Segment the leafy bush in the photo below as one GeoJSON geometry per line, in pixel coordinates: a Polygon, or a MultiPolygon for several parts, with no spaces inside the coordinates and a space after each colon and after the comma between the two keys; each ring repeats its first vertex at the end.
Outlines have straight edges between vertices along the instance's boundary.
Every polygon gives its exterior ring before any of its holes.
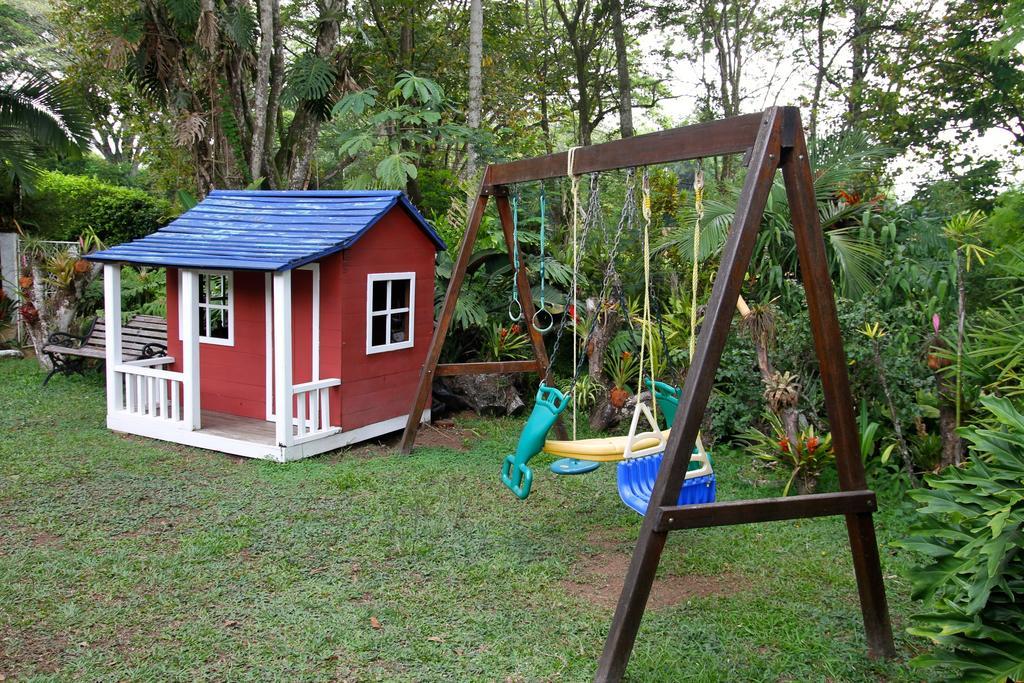
{"type": "Polygon", "coordinates": [[[916,500],[925,504],[919,511],[923,522],[901,546],[924,554],[928,559],[912,571],[914,598],[924,600],[928,611],[915,616],[910,633],[931,639],[940,648],[913,659],[914,666],[946,666],[956,671],[960,680],[985,681],[1021,680],[1024,676],[1024,486],[1024,418],[1006,398],[985,397],[982,402],[996,420],[997,429],[969,428],[963,434],[974,450],[967,466],[925,478],[930,487],[910,493],[916,500]]]}
{"type": "Polygon", "coordinates": [[[764,408],[763,385],[758,371],[755,353],[749,338],[735,328],[731,331],[716,374],[715,387],[708,404],[708,411],[710,415],[710,430],[717,440],[726,441],[760,422],[764,408]]]}
{"type": "Polygon", "coordinates": [[[36,193],[25,200],[26,221],[36,226],[38,237],[56,240],[73,240],[91,228],[105,244],[112,245],[150,234],[165,223],[171,213],[171,206],[167,201],[153,197],[141,190],[106,184],[92,177],[68,175],[57,172],[45,172],[39,177],[36,193]]]}

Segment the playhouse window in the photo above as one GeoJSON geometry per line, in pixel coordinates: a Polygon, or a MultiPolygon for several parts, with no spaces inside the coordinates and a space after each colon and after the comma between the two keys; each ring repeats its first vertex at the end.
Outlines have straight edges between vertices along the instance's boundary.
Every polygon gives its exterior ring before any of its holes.
{"type": "Polygon", "coordinates": [[[367,354],[409,348],[413,346],[413,329],[415,273],[383,273],[368,275],[367,298],[367,354]]]}
{"type": "MultiPolygon", "coordinates": [[[[233,345],[233,316],[232,312],[233,296],[233,278],[231,272],[199,272],[198,306],[199,342],[226,345],[233,345]]],[[[179,292],[181,291],[179,276],[179,292]]]]}

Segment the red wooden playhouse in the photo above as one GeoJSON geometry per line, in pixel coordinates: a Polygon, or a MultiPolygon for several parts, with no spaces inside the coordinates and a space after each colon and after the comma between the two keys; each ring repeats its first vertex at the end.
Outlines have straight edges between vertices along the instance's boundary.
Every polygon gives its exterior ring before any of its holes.
{"type": "Polygon", "coordinates": [[[244,456],[282,461],[300,459],[403,428],[432,333],[435,254],[446,246],[416,208],[400,192],[328,191],[213,191],[206,199],[154,234],[89,256],[104,263],[106,321],[121,321],[120,264],[165,267],[167,280],[168,352],[163,358],[123,361],[119,324],[106,325],[107,424],[110,429],[244,456]]]}

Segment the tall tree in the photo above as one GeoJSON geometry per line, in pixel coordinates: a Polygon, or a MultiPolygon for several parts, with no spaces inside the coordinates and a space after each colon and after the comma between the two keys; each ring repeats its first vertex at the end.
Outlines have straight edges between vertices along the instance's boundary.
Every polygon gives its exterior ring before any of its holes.
{"type": "Polygon", "coordinates": [[[607,98],[609,77],[607,42],[611,29],[610,16],[606,7],[591,0],[552,0],[557,14],[561,20],[568,48],[571,53],[574,74],[575,106],[578,118],[578,143],[585,146],[592,144],[593,132],[605,117],[617,108],[617,104],[609,104],[614,98],[607,98]]]}
{"type": "MultiPolygon", "coordinates": [[[[468,99],[467,122],[468,127],[475,130],[479,129],[481,121],[482,99],[482,79],[481,75],[482,61],[483,27],[483,13],[482,0],[470,0],[468,87],[468,99]]],[[[477,173],[477,166],[476,149],[470,142],[467,153],[466,177],[471,180],[475,180],[477,173]]]]}
{"type": "Polygon", "coordinates": [[[967,144],[985,132],[998,129],[1007,132],[1018,148],[1024,145],[1024,56],[1017,50],[1004,51],[999,49],[1014,30],[1003,21],[1003,0],[959,0],[947,4],[943,15],[921,12],[905,23],[900,42],[894,48],[879,55],[876,68],[878,77],[864,93],[864,124],[880,139],[900,149],[916,146],[927,150],[948,171],[975,163],[968,156],[967,144]]]}
{"type": "Polygon", "coordinates": [[[60,0],[57,11],[63,31],[62,39],[82,71],[105,69],[133,91],[135,100],[151,113],[144,132],[155,145],[160,127],[171,126],[176,143],[190,152],[196,189],[201,196],[215,186],[238,187],[261,177],[268,187],[302,188],[308,184],[319,131],[339,95],[354,87],[347,52],[339,46],[340,24],[346,6],[342,0],[318,0],[312,8],[291,13],[286,27],[278,0],[139,0],[135,4],[109,0],[60,0]],[[291,59],[285,64],[286,43],[291,59]]]}
{"type": "Polygon", "coordinates": [[[610,14],[612,22],[612,30],[615,49],[620,134],[622,138],[633,137],[634,131],[632,112],[633,101],[632,90],[632,82],[629,67],[627,43],[625,29],[625,18],[622,5],[622,0],[608,0],[610,14]]]}

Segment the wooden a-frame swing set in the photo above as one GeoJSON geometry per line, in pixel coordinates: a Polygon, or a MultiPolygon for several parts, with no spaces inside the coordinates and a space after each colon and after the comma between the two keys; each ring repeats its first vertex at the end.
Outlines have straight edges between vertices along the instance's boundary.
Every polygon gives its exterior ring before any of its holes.
{"type": "MultiPolygon", "coordinates": [[[[875,494],[867,489],[833,290],[816,206],[812,174],[798,108],[774,107],[761,112],[575,149],[571,169],[575,175],[742,153],[748,170],[720,263],[670,436],[595,677],[597,681],[619,681],[625,672],[669,531],[833,515],[845,515],[866,635],[869,656],[893,657],[895,653],[872,514],[877,510],[875,494]],[[677,502],[749,264],[767,199],[777,172],[782,169],[838,470],[841,492],[681,506],[677,502]]],[[[402,452],[410,453],[435,377],[466,374],[535,372],[544,378],[549,363],[543,340],[533,325],[528,324],[534,360],[438,364],[488,198],[494,197],[511,261],[518,246],[514,238],[508,187],[513,184],[567,176],[567,152],[488,166],[475,200],[401,443],[402,452]]],[[[524,320],[533,320],[534,307],[525,269],[515,271],[524,320]]]]}

